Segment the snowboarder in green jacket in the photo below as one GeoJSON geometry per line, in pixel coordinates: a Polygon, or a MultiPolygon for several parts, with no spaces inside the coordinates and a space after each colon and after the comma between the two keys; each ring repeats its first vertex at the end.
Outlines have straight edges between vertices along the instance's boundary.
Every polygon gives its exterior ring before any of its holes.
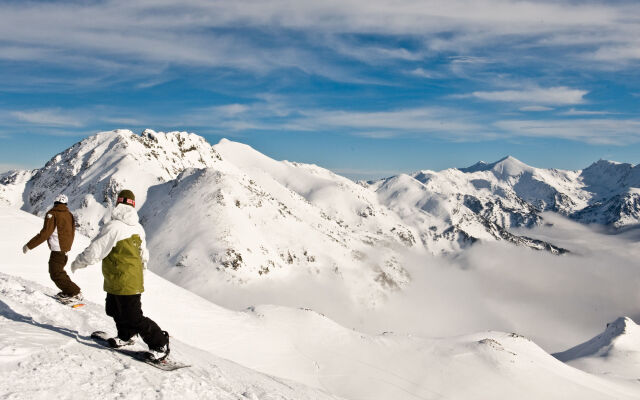
{"type": "Polygon", "coordinates": [[[129,190],[123,190],[118,195],[111,221],[105,224],[95,239],[71,264],[71,272],[102,261],[102,271],[104,278],[104,289],[106,293],[106,313],[114,319],[118,332],[117,337],[109,339],[109,343],[113,348],[133,344],[133,338],[137,333],[147,345],[156,360],[165,359],[169,352],[169,335],[153,321],[143,315],[141,308],[141,294],[144,290],[144,277],[143,270],[147,267],[148,259],[144,228],[140,225],[135,206],[135,195],[129,190]]]}

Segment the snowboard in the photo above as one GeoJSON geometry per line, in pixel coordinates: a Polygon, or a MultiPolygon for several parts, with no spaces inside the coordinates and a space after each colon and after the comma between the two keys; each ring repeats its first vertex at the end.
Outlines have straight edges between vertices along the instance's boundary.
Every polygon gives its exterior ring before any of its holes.
{"type": "Polygon", "coordinates": [[[71,300],[64,300],[55,296],[50,295],[46,295],[52,298],[60,303],[64,305],[70,306],[70,307],[75,309],[78,308],[85,306],[85,303],[79,302],[81,301],[71,300]]]}
{"type": "Polygon", "coordinates": [[[140,361],[162,370],[170,371],[182,368],[189,367],[190,365],[175,361],[169,358],[168,357],[160,361],[154,360],[148,351],[126,349],[124,348],[115,348],[110,346],[108,342],[110,336],[106,333],[102,331],[96,331],[91,334],[91,338],[98,344],[110,349],[121,354],[126,355],[138,361],[140,361]]]}

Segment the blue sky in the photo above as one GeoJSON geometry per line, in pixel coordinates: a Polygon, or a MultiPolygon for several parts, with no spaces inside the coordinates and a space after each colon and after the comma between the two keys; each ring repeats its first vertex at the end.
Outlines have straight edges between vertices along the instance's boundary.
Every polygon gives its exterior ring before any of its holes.
{"type": "Polygon", "coordinates": [[[223,137],[243,142],[274,158],[314,163],[354,178],[370,178],[417,170],[467,166],[479,160],[494,161],[509,154],[533,166],[580,169],[601,158],[637,164],[640,158],[640,4],[633,1],[557,1],[455,0],[443,1],[369,0],[141,1],[0,1],[0,169],[40,167],[55,154],[94,132],[119,128],[190,131],[204,136],[213,144],[223,137]]]}

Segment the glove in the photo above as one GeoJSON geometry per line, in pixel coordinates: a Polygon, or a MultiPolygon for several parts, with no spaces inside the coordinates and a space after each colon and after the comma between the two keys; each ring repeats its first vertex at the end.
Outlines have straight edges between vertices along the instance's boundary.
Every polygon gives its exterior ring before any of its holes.
{"type": "Polygon", "coordinates": [[[86,265],[82,265],[78,260],[74,260],[72,263],[70,268],[72,273],[75,273],[76,270],[81,269],[86,267],[86,265]]]}
{"type": "Polygon", "coordinates": [[[25,254],[30,250],[27,245],[24,245],[22,249],[23,253],[25,254]]]}

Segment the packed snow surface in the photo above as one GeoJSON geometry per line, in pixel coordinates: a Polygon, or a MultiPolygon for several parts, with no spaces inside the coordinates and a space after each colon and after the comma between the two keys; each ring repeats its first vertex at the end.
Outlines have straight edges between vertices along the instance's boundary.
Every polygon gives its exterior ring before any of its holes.
{"type": "MultiPolygon", "coordinates": [[[[370,335],[347,329],[314,311],[274,306],[259,306],[240,312],[226,310],[149,272],[146,276],[146,291],[142,296],[143,311],[172,334],[172,356],[193,366],[176,372],[164,372],[92,344],[88,336],[92,330],[114,331],[113,323],[104,313],[100,266],[92,266],[72,276],[83,289],[88,305],[78,310],[59,304],[47,296],[56,292],[46,273],[47,249],[40,247],[23,256],[18,239],[38,229],[41,219],[23,212],[0,207],[0,249],[8,260],[0,277],[0,370],[0,384],[5,398],[87,398],[191,398],[310,399],[333,398],[364,399],[467,398],[518,399],[623,399],[640,398],[640,386],[635,378],[596,376],[564,364],[527,339],[516,334],[497,332],[486,332],[447,338],[429,338],[394,334],[370,335]]],[[[71,260],[89,241],[80,236],[71,254],[71,260]]]]}

